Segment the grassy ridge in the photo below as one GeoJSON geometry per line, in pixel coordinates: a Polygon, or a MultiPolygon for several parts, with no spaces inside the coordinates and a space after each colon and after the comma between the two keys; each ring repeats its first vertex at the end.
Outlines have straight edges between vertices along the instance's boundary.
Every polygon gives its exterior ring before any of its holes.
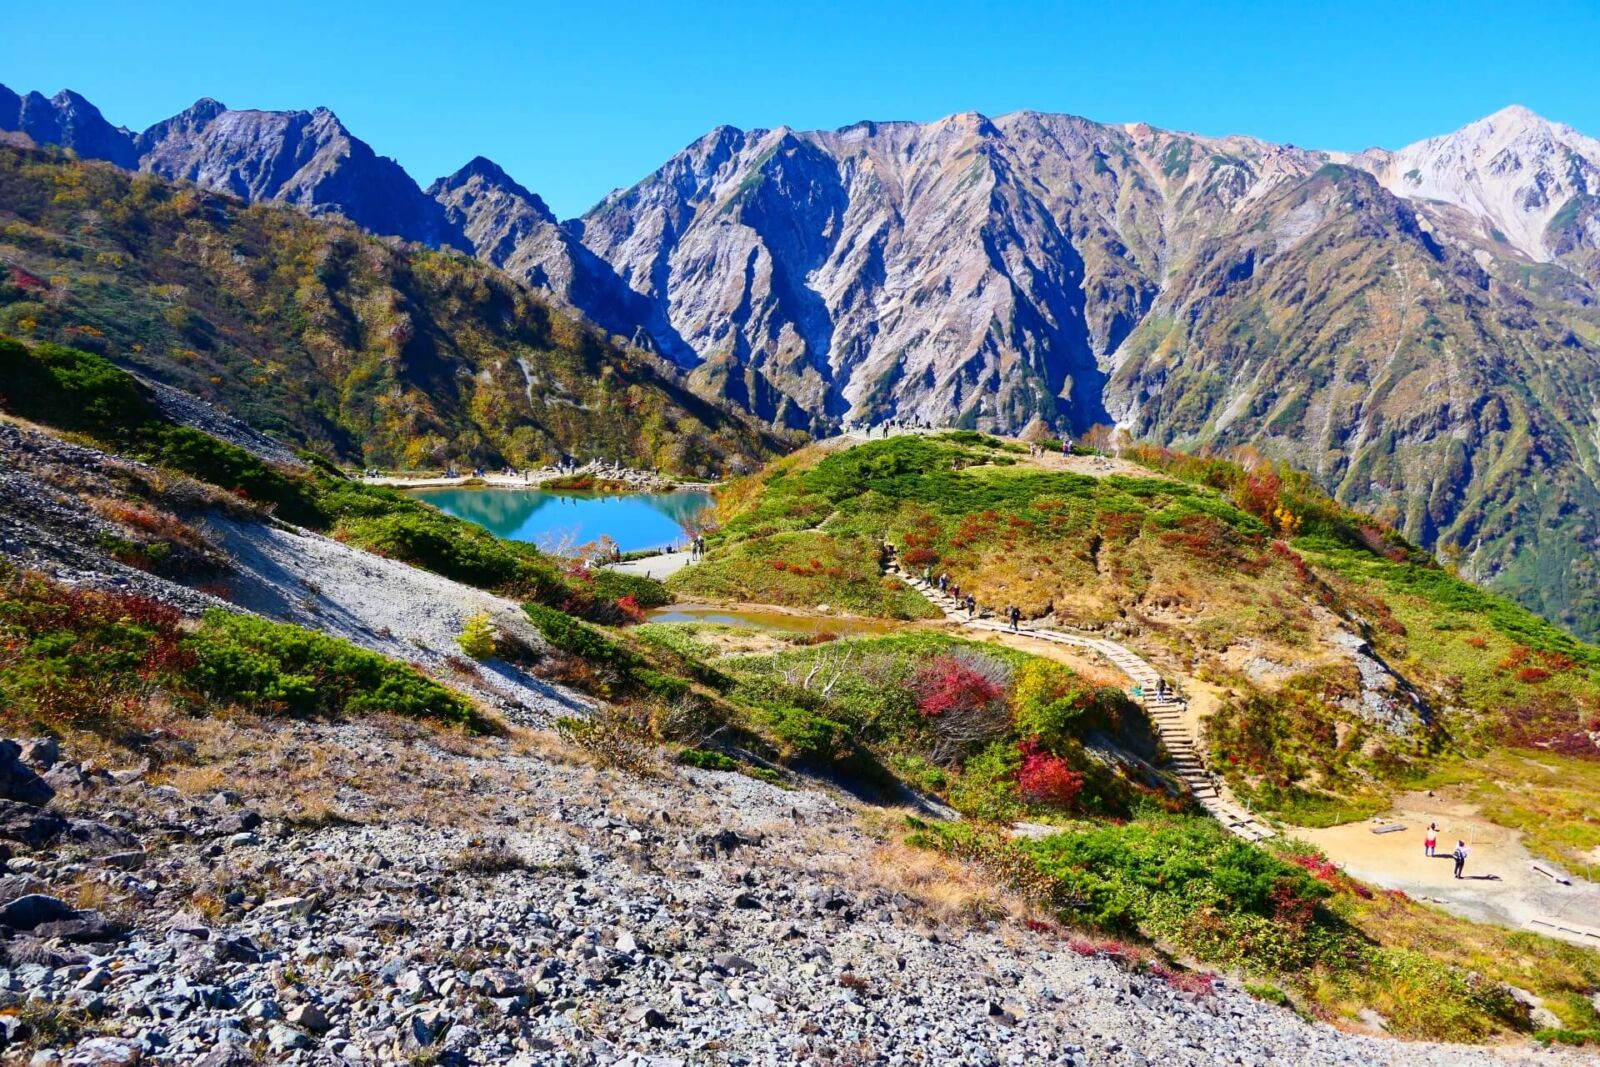
{"type": "MultiPolygon", "coordinates": [[[[974,433],[873,441],[844,451],[804,450],[725,490],[707,563],[672,579],[679,590],[728,599],[833,605],[890,617],[911,614],[890,597],[904,591],[880,581],[874,549],[880,538],[896,544],[907,567],[945,574],[992,610],[1015,603],[1029,616],[1052,611],[1070,624],[1134,627],[1141,642],[1177,658],[1192,675],[1216,687],[1221,708],[1210,720],[1211,760],[1245,796],[1266,811],[1313,826],[1362,817],[1382,808],[1393,789],[1444,759],[1507,744],[1596,758],[1590,732],[1600,727],[1600,651],[1505,599],[1463,581],[1389,529],[1332,501],[1303,474],[1266,463],[1255,467],[1150,448],[1128,453],[1151,469],[1150,477],[1093,477],[1031,466],[1009,445],[974,433]],[[1347,656],[1332,652],[1326,637],[1335,624],[1358,633],[1424,700],[1431,718],[1412,729],[1392,733],[1363,714],[1363,679],[1347,656]],[[1264,677],[1243,669],[1252,660],[1280,665],[1264,677]]],[[[1551,844],[1545,854],[1582,864],[1581,850],[1551,844]]],[[[1588,839],[1569,815],[1558,836],[1588,839]]]]}

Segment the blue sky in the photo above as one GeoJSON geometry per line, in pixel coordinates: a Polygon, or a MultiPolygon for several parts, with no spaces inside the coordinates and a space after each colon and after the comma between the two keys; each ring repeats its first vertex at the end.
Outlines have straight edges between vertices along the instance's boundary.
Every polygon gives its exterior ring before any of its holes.
{"type": "Polygon", "coordinates": [[[98,104],[112,121],[139,129],[207,95],[239,108],[333,108],[357,135],[402,163],[423,185],[480,153],[496,160],[565,217],[581,212],[613,188],[631,184],[714,125],[836,127],[862,119],[931,119],[967,109],[993,114],[1028,108],[1212,134],[1241,133],[1313,147],[1348,149],[1400,144],[1445,131],[1514,102],[1600,137],[1600,2],[1304,5],[1249,3],[901,3],[491,4],[280,2],[265,6],[87,1],[70,5],[14,4],[0,23],[0,82],[20,91],[74,88],[98,104]]]}

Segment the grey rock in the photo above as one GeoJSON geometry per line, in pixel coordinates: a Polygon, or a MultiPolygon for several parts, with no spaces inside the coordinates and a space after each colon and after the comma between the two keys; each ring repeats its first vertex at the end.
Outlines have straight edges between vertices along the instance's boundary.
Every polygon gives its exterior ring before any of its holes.
{"type": "Polygon", "coordinates": [[[20,740],[19,745],[19,758],[25,763],[38,770],[45,770],[55,765],[60,759],[60,744],[52,737],[36,737],[20,740]]]}
{"type": "Polygon", "coordinates": [[[0,905],[0,925],[19,930],[32,930],[41,924],[74,919],[78,913],[59,898],[43,894],[29,894],[0,905]]]}
{"type": "Polygon", "coordinates": [[[267,1041],[270,1051],[279,1054],[299,1049],[313,1048],[314,1042],[310,1036],[301,1031],[282,1023],[275,1023],[267,1029],[267,1041]]]}
{"type": "Polygon", "coordinates": [[[67,829],[68,822],[55,812],[18,801],[0,799],[0,837],[36,848],[41,847],[53,841],[67,829]]]}
{"type": "Polygon", "coordinates": [[[289,1023],[316,1034],[324,1034],[333,1027],[322,1009],[310,1003],[293,1006],[286,1014],[286,1018],[289,1023]]]}

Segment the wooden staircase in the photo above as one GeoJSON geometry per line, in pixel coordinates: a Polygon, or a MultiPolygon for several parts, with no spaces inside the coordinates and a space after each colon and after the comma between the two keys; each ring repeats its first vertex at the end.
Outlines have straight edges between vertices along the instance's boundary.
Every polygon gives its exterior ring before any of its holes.
{"type": "MultiPolygon", "coordinates": [[[[1209,773],[1185,716],[1185,703],[1173,695],[1156,696],[1160,675],[1153,666],[1125,646],[1108,639],[1075,634],[1052,628],[1019,625],[1018,633],[1034,638],[1084,649],[1101,656],[1129,678],[1138,692],[1132,698],[1143,707],[1171,759],[1172,768],[1187,786],[1199,804],[1233,834],[1254,842],[1274,836],[1274,831],[1239,802],[1224,782],[1209,773]]],[[[938,590],[936,585],[905,573],[892,563],[887,571],[921,593],[950,620],[968,628],[996,632],[1011,632],[1010,626],[981,615],[971,618],[959,602],[938,590]]]]}

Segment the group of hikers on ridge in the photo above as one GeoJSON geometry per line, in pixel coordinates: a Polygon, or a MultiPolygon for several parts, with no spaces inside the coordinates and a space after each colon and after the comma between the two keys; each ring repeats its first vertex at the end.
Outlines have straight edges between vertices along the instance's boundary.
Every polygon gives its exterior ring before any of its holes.
{"type": "MultiPolygon", "coordinates": [[[[1464,877],[1463,871],[1467,856],[1470,850],[1463,840],[1458,839],[1457,846],[1450,855],[1454,862],[1454,877],[1460,879],[1464,877]]],[[[1424,840],[1424,855],[1431,858],[1437,857],[1437,844],[1439,831],[1436,823],[1430,823],[1425,833],[1424,840]]]]}

